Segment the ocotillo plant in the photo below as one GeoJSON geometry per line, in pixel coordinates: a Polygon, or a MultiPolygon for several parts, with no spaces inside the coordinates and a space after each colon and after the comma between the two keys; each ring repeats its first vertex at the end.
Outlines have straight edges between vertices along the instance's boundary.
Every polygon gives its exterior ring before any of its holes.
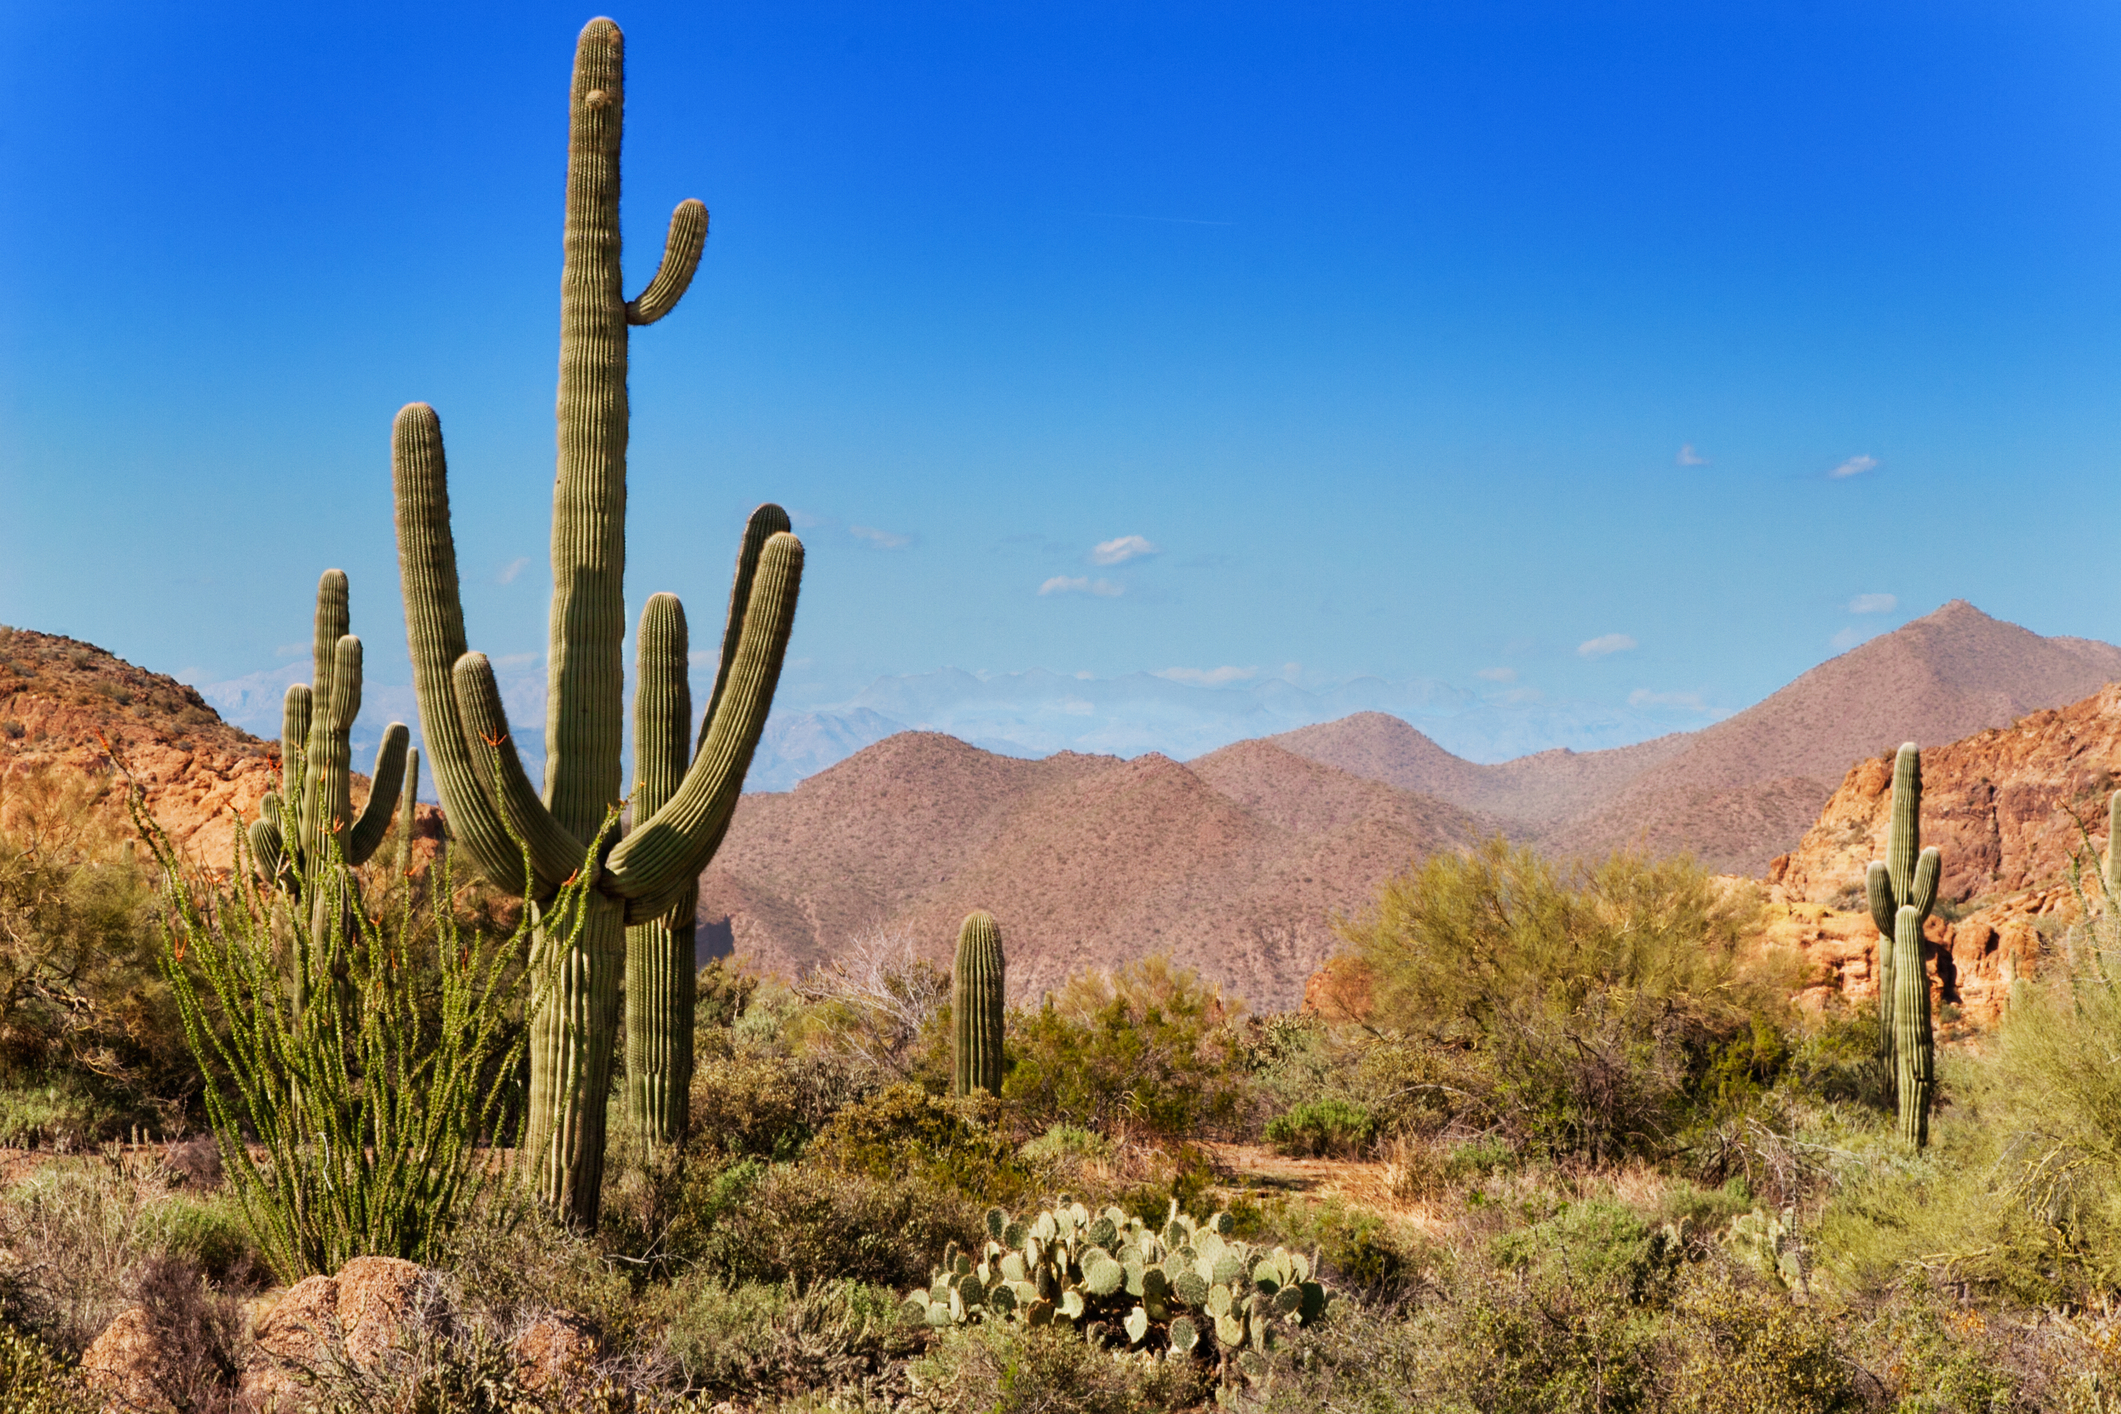
{"type": "MultiPolygon", "coordinates": [[[[706,210],[695,200],[679,204],[656,276],[635,301],[624,300],[620,272],[619,163],[623,99],[623,37],[611,20],[595,19],[580,33],[571,88],[552,552],[553,578],[544,790],[524,775],[486,656],[466,651],[439,418],[418,402],[401,410],[394,427],[393,462],[401,575],[425,746],[454,838],[489,879],[517,890],[529,868],[532,893],[547,899],[586,871],[585,917],[559,956],[545,957],[556,977],[532,1019],[527,1157],[547,1202],[587,1226],[597,1215],[605,1147],[605,1105],[618,1026],[625,927],[674,917],[725,831],[769,708],[792,625],[804,552],[777,505],[753,513],[740,548],[717,678],[690,762],[673,792],[654,811],[636,810],[630,831],[606,854],[591,852],[607,817],[621,802],[628,327],[665,316],[690,284],[707,228],[706,210]]],[[[686,1086],[671,1076],[671,1104],[681,1104],[686,1086]]],[[[689,1030],[690,1010],[670,1020],[689,1030]]]]}
{"type": "Polygon", "coordinates": [[[1899,1122],[1903,1139],[1918,1150],[1927,1144],[1929,1107],[1934,1085],[1934,1046],[1927,975],[1923,962],[1922,912],[1910,904],[1900,907],[1895,918],[1894,955],[1893,1041],[1899,1122]]]}
{"type": "Polygon", "coordinates": [[[283,699],[282,789],[262,799],[260,817],[248,828],[251,845],[262,872],[292,893],[299,890],[299,881],[322,867],[325,836],[337,836],[339,855],[349,867],[365,864],[388,832],[400,792],[410,735],[405,724],[393,722],[385,729],[375,762],[369,795],[358,820],[352,816],[350,793],[350,730],[359,710],[363,686],[361,641],[349,631],[349,584],[343,570],[329,569],[320,577],[314,621],[313,685],[292,684],[283,699]]]}
{"type": "Polygon", "coordinates": [[[962,922],[954,960],[952,1001],[954,1093],[962,1097],[978,1089],[999,1097],[1003,1070],[1004,986],[1005,960],[998,928],[991,914],[976,910],[962,922]]]}
{"type": "MultiPolygon", "coordinates": [[[[1871,862],[1866,879],[1869,909],[1880,936],[1878,952],[1880,1023],[1880,1060],[1886,1064],[1889,1075],[1898,1075],[1893,1062],[1897,1046],[1895,1025],[1898,911],[1905,906],[1916,910],[1918,930],[1934,904],[1941,870],[1941,854],[1935,847],[1921,848],[1919,830],[1921,787],[1919,751],[1915,743],[1908,742],[1899,747],[1894,766],[1887,860],[1871,862]]],[[[1921,956],[1919,946],[1915,956],[1919,965],[1921,956]]]]}

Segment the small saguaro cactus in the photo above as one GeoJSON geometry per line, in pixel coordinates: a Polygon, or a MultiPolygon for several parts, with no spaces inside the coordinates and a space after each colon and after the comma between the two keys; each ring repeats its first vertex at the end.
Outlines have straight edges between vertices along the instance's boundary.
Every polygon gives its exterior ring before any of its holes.
{"type": "Polygon", "coordinates": [[[1927,974],[1923,964],[1922,916],[1914,906],[1901,906],[1895,918],[1893,1036],[1899,1124],[1903,1139],[1917,1150],[1927,1145],[1928,1119],[1934,1084],[1934,1045],[1927,974]]]}
{"type": "Polygon", "coordinates": [[[960,1097],[979,1089],[999,1097],[1003,1072],[1004,992],[1005,961],[999,930],[991,914],[977,910],[966,917],[960,931],[954,960],[952,1004],[954,1093],[960,1097]]]}
{"type": "Polygon", "coordinates": [[[1895,759],[1891,799],[1891,818],[1887,859],[1870,863],[1865,881],[1870,913],[1880,935],[1878,954],[1880,1024],[1880,1057],[1892,1074],[1896,1043],[1895,1012],[1898,993],[1894,978],[1899,966],[1897,935],[1899,911],[1904,907],[1915,909],[1918,941],[1915,959],[1920,971],[1919,927],[1934,905],[1941,872],[1941,856],[1937,847],[1921,848],[1919,826],[1921,791],[1919,750],[1913,741],[1901,745],[1895,759]]]}
{"type": "Polygon", "coordinates": [[[420,772],[420,759],[417,747],[407,751],[404,783],[400,795],[399,828],[396,852],[396,869],[401,877],[410,877],[414,857],[413,842],[417,824],[417,801],[420,772]]]}
{"type": "Polygon", "coordinates": [[[643,614],[643,684],[663,722],[644,740],[630,829],[605,851],[622,797],[624,590],[629,327],[662,319],[689,287],[708,228],[705,207],[689,199],[674,211],[660,266],[642,295],[626,301],[620,277],[619,162],[624,97],[622,32],[601,17],[580,32],[571,86],[562,295],[544,789],[524,774],[487,657],[467,651],[440,425],[433,408],[414,402],[400,411],[394,427],[393,466],[401,573],[423,739],[455,843],[499,887],[524,888],[546,901],[584,870],[591,876],[582,918],[553,925],[542,937],[572,937],[561,954],[535,954],[526,1157],[544,1201],[582,1227],[594,1227],[599,1211],[610,1073],[619,1028],[622,967],[642,1042],[626,1050],[637,1115],[656,1094],[662,1133],[682,1132],[691,1010],[677,1002],[691,982],[687,901],[731,818],[771,703],[793,622],[804,552],[779,506],[755,510],[741,542],[716,681],[688,763],[684,747],[690,713],[669,688],[683,677],[683,630],[675,599],[657,595],[643,614]],[[628,927],[667,927],[667,936],[640,935],[629,954],[628,927]]]}
{"type": "Polygon", "coordinates": [[[336,838],[340,857],[350,866],[365,865],[388,832],[400,794],[409,741],[408,727],[395,721],[386,728],[375,761],[369,796],[358,818],[351,811],[349,734],[360,707],[363,685],[361,640],[349,632],[349,583],[343,571],[331,568],[320,577],[314,622],[313,685],[292,684],[283,699],[282,789],[262,798],[259,818],[248,827],[252,850],[262,872],[296,894],[305,875],[326,861],[325,839],[336,838]]]}

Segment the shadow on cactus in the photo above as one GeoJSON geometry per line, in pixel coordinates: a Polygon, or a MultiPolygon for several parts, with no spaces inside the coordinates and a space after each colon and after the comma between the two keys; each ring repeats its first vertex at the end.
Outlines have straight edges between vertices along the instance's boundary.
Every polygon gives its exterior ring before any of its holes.
{"type": "Polygon", "coordinates": [[[1328,1297],[1305,1255],[1282,1247],[1259,1247],[1230,1236],[1234,1221],[1226,1211],[1198,1223],[1173,1206],[1160,1229],[1111,1207],[1096,1213],[1064,1196],[1055,1206],[1024,1221],[994,1209],[986,1214],[987,1239],[976,1253],[950,1246],[927,1288],[909,1292],[904,1303],[910,1316],[939,1327],[986,1320],[1076,1327],[1093,1343],[1159,1354],[1168,1359],[1194,1358],[1217,1361],[1225,1382],[1265,1377],[1265,1357],[1284,1328],[1306,1325],[1325,1313],[1328,1297]]]}

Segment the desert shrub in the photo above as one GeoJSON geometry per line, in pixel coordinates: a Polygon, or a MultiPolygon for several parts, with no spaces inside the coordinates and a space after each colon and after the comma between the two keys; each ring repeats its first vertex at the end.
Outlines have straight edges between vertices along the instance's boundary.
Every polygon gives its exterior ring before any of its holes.
{"type": "Polygon", "coordinates": [[[1501,1236],[1495,1243],[1496,1264],[1505,1270],[1526,1270],[1535,1282],[1550,1286],[1566,1284],[1591,1293],[1616,1296],[1637,1305],[1665,1297],[1682,1258],[1680,1235],[1674,1226],[1653,1227],[1635,1211],[1610,1199],[1591,1198],[1563,1205],[1552,1217],[1501,1236]]]}
{"type": "Polygon", "coordinates": [[[1338,1098],[1305,1101],[1269,1121],[1263,1133],[1268,1142],[1285,1155],[1304,1157],[1358,1155],[1366,1149],[1377,1134],[1377,1119],[1366,1106],[1338,1098]]]}
{"type": "Polygon", "coordinates": [[[946,1089],[950,1081],[947,1022],[952,982],[947,972],[917,955],[914,935],[908,930],[878,928],[854,938],[833,960],[812,970],[797,990],[814,1007],[812,1023],[820,1043],[892,1079],[926,1081],[929,1088],[946,1089]]]}
{"type": "Polygon", "coordinates": [[[1440,1048],[1461,1050],[1481,1058],[1486,1092],[1473,1097],[1520,1140],[1554,1153],[1582,1153],[1594,1159],[1658,1149],[1703,1098],[1719,1056],[1732,1058],[1720,1080],[1724,1089],[1759,1066],[1757,1045],[1738,1060],[1731,1042],[1786,1006],[1782,969],[1744,952],[1757,920],[1757,903],[1746,893],[1724,890],[1690,859],[1653,861],[1626,853],[1570,871],[1499,839],[1470,854],[1438,853],[1385,886],[1373,910],[1342,928],[1370,974],[1374,1024],[1440,1048]]]}
{"type": "Polygon", "coordinates": [[[642,1325],[647,1315],[634,1300],[631,1285],[593,1238],[569,1228],[541,1206],[508,1189],[488,1190],[453,1229],[436,1255],[439,1266],[450,1272],[454,1288],[452,1304],[483,1316],[498,1328],[509,1329],[556,1309],[574,1312],[592,1322],[615,1348],[646,1338],[642,1325]]]}
{"type": "Polygon", "coordinates": [[[1370,1208],[1354,1206],[1334,1197],[1315,1201],[1285,1201],[1271,1204],[1262,1212],[1258,1229],[1260,1239],[1315,1253],[1320,1277],[1337,1290],[1351,1292],[1373,1304],[1388,1305],[1406,1297],[1437,1263],[1439,1254],[1421,1235],[1370,1208]]]}
{"type": "Polygon", "coordinates": [[[939,1189],[954,1190],[983,1203],[1007,1203],[1021,1199],[1031,1177],[1008,1138],[991,1124],[1000,1106],[984,1094],[952,1099],[931,1095],[915,1084],[901,1083],[841,1108],[818,1134],[808,1154],[808,1162],[879,1181],[912,1175],[939,1189]]]}
{"type": "Polygon", "coordinates": [[[61,1362],[47,1346],[33,1336],[0,1324],[0,1414],[92,1414],[102,1403],[83,1385],[78,1375],[61,1362]]]}
{"type": "Polygon", "coordinates": [[[1156,955],[1112,972],[1077,973],[1036,1011],[1013,1015],[1002,1099],[1023,1128],[1035,1132],[1059,1122],[1100,1130],[1182,1138],[1229,1128],[1241,1117],[1247,1094],[1243,1044],[1231,1006],[1190,971],[1156,955]]]}
{"type": "Polygon", "coordinates": [[[695,980],[695,1030],[722,1031],[731,1028],[744,1013],[759,985],[757,978],[736,971],[718,957],[700,969],[695,980]]]}
{"type": "Polygon", "coordinates": [[[1423,1308],[1409,1324],[1411,1333],[1427,1346],[1412,1358],[1406,1407],[1433,1408],[1476,1414],[1559,1414],[1570,1411],[1631,1411],[1652,1408],[1659,1364],[1657,1317],[1616,1292],[1573,1282],[1566,1271],[1554,1267],[1531,1274],[1499,1274],[1473,1265],[1458,1274],[1445,1298],[1423,1308]]]}
{"type": "Polygon", "coordinates": [[[1854,1104],[1883,1113],[1896,1108],[1892,1080],[1884,1063],[1879,1059],[1880,1023],[1875,1007],[1831,1006],[1810,1026],[1798,1032],[1787,1067],[1788,1078],[1802,1092],[1829,1101],[1854,1104]]]}
{"type": "Polygon", "coordinates": [[[725,1049],[699,1057],[690,1094],[690,1151],[726,1160],[747,1157],[771,1161],[793,1160],[841,1107],[865,1094],[869,1082],[832,1056],[725,1049]]]}
{"type": "Polygon", "coordinates": [[[925,1328],[907,1325],[892,1290],[839,1279],[821,1281],[804,1293],[792,1283],[727,1286],[694,1277],[676,1284],[665,1299],[669,1320],[666,1344],[685,1388],[712,1398],[782,1396],[872,1381],[884,1374],[890,1361],[906,1358],[925,1345],[925,1328]]]}
{"type": "Polygon", "coordinates": [[[1040,1137],[1025,1142],[1019,1149],[1019,1157],[1035,1164],[1050,1164],[1058,1162],[1101,1159],[1110,1155],[1113,1146],[1101,1136],[1079,1126],[1055,1122],[1040,1137]]]}
{"type": "Polygon", "coordinates": [[[806,1164],[753,1168],[741,1187],[732,1184],[714,1221],[689,1228],[683,1241],[700,1271],[727,1286],[791,1283],[805,1293],[821,1282],[844,1279],[899,1289],[926,1281],[930,1261],[948,1242],[973,1243],[980,1232],[982,1206],[954,1191],[914,1178],[883,1179],[806,1164]]]}
{"type": "Polygon", "coordinates": [[[157,971],[152,889],[104,799],[104,784],[83,774],[48,768],[0,774],[0,1142],[23,1145],[96,1141],[138,1124],[182,1132],[187,1101],[199,1089],[170,994],[157,971]]]}
{"type": "Polygon", "coordinates": [[[132,1298],[145,1314],[154,1361],[145,1374],[155,1388],[179,1412],[225,1407],[234,1392],[240,1370],[245,1323],[238,1302],[208,1285],[195,1262],[171,1252],[151,1256],[142,1267],[132,1298]]]}
{"type": "Polygon", "coordinates": [[[1670,1371],[1669,1406],[1686,1414],[1831,1414],[1862,1409],[1853,1365],[1840,1348],[1832,1324],[1814,1309],[1795,1306],[1779,1291],[1737,1281],[1719,1274],[1691,1283],[1679,1298],[1667,1367],[1670,1371]]]}
{"type": "Polygon", "coordinates": [[[1109,1351],[1087,1343],[1070,1329],[1000,1322],[951,1328],[909,1371],[918,1406],[942,1414],[1133,1414],[1137,1411],[1172,1411],[1199,1407],[1208,1392],[1208,1377],[1197,1362],[1109,1351]]]}

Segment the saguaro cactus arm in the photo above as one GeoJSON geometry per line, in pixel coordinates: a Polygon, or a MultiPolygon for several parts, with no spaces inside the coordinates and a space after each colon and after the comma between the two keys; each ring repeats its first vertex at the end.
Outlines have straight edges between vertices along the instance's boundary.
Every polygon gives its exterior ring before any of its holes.
{"type": "Polygon", "coordinates": [[[661,262],[648,287],[625,307],[626,318],[631,325],[643,326],[654,323],[675,308],[694,276],[708,230],[708,212],[697,199],[686,199],[673,212],[661,262]]]}
{"type": "Polygon", "coordinates": [[[737,802],[743,779],[768,714],[793,624],[803,560],[803,547],[793,535],[781,533],[769,537],[762,551],[736,654],[729,670],[725,692],[708,723],[707,738],[693,759],[675,796],[615,848],[607,861],[605,887],[628,900],[658,900],[697,877],[737,802]]]}
{"type": "MultiPolygon", "coordinates": [[[[629,1114],[636,1128],[651,1145],[682,1141],[687,1126],[693,1057],[696,878],[687,882],[670,911],[628,927],[625,1001],[629,1114]]],[[[636,783],[631,802],[636,818],[650,817],[678,790],[686,770],[691,743],[691,703],[688,677],[689,637],[682,605],[673,594],[652,595],[642,614],[636,661],[638,683],[634,718],[636,783]]]]}
{"type": "Polygon", "coordinates": [[[402,792],[409,802],[414,787],[406,783],[410,734],[406,724],[394,722],[387,727],[379,744],[371,776],[370,790],[362,811],[355,821],[350,835],[349,858],[358,863],[370,859],[388,832],[402,792]]]}
{"type": "Polygon", "coordinates": [[[792,533],[792,524],[785,510],[777,504],[763,503],[749,516],[738,551],[715,679],[700,726],[698,747],[704,748],[736,661],[761,556],[768,541],[776,534],[792,533]]]}
{"type": "Polygon", "coordinates": [[[564,831],[547,811],[522,767],[510,734],[504,710],[488,658],[475,650],[460,657],[451,677],[463,731],[472,742],[476,776],[485,796],[497,804],[517,836],[528,846],[540,894],[553,893],[582,866],[586,847],[564,831]]]}
{"type": "Polygon", "coordinates": [[[451,672],[466,650],[456,557],[451,531],[445,456],[439,418],[429,405],[414,402],[398,412],[393,428],[393,473],[396,528],[410,652],[424,743],[455,843],[466,851],[487,879],[504,887],[521,878],[521,855],[497,807],[480,786],[477,761],[457,708],[451,672]]]}
{"type": "Polygon", "coordinates": [[[1903,903],[1912,902],[1919,837],[1921,786],[1919,752],[1915,743],[1909,741],[1900,747],[1896,755],[1891,794],[1891,822],[1888,846],[1887,863],[1895,897],[1903,903]]]}

